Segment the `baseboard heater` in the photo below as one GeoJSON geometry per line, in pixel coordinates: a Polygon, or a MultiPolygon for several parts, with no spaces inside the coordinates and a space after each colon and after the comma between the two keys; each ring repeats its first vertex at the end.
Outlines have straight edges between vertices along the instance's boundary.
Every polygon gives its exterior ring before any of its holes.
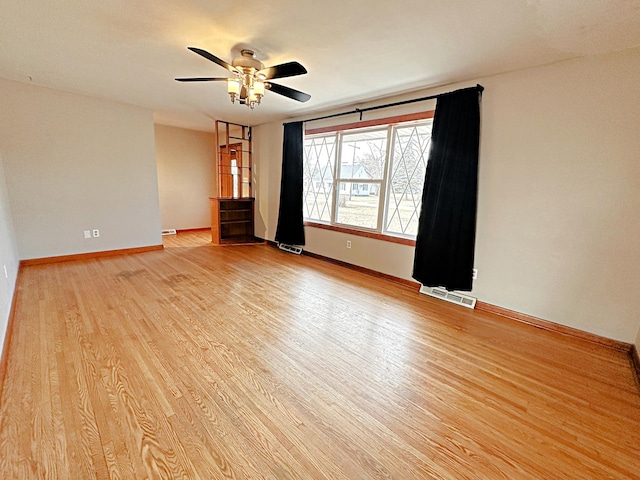
{"type": "Polygon", "coordinates": [[[165,229],[167,230],[162,230],[161,233],[163,236],[166,235],[176,235],[177,233],[176,229],[165,229]]]}
{"type": "Polygon", "coordinates": [[[302,247],[280,243],[279,242],[278,247],[278,248],[284,251],[295,254],[299,255],[302,253],[303,249],[302,247]]]}
{"type": "Polygon", "coordinates": [[[422,285],[419,291],[424,294],[450,302],[467,308],[474,309],[476,304],[477,299],[457,292],[451,292],[442,287],[430,287],[422,285]]]}

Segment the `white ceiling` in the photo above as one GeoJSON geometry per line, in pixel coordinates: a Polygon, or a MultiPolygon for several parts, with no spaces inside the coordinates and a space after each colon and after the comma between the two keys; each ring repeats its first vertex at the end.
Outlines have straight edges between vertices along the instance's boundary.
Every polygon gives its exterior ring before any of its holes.
{"type": "Polygon", "coordinates": [[[0,77],[119,101],[153,109],[156,122],[211,131],[214,118],[253,125],[421,88],[452,83],[592,54],[616,51],[640,45],[640,0],[323,0],[269,0],[240,2],[236,0],[0,0],[0,77]],[[173,78],[193,76],[226,76],[226,70],[185,49],[189,46],[200,47],[229,62],[244,47],[251,47],[266,66],[295,60],[307,67],[308,75],[280,79],[276,82],[311,94],[311,101],[302,103],[268,92],[256,110],[230,103],[224,83],[178,83],[173,78]]]}

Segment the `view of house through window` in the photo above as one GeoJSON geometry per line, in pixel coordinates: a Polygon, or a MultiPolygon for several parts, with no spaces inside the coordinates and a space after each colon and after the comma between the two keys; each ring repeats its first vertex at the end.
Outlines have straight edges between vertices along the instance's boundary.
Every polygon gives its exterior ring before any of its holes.
{"type": "Polygon", "coordinates": [[[413,122],[344,130],[327,133],[306,134],[304,145],[304,216],[305,220],[376,232],[388,235],[412,238],[416,235],[431,135],[432,119],[413,122]]]}

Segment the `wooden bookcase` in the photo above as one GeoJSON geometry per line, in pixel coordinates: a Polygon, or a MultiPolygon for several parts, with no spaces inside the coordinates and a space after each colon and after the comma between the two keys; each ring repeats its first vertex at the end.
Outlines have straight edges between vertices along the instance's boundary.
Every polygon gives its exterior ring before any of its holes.
{"type": "Polygon", "coordinates": [[[254,234],[254,198],[210,198],[211,214],[211,223],[212,243],[219,245],[237,243],[254,243],[256,240],[254,234]]]}

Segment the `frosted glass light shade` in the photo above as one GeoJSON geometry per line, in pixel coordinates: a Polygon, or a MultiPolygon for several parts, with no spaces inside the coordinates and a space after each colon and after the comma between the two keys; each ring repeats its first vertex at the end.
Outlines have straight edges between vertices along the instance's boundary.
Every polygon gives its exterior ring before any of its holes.
{"type": "Polygon", "coordinates": [[[228,81],[228,85],[227,86],[229,95],[230,94],[238,94],[240,90],[240,87],[238,79],[234,78],[230,78],[228,81]]]}

